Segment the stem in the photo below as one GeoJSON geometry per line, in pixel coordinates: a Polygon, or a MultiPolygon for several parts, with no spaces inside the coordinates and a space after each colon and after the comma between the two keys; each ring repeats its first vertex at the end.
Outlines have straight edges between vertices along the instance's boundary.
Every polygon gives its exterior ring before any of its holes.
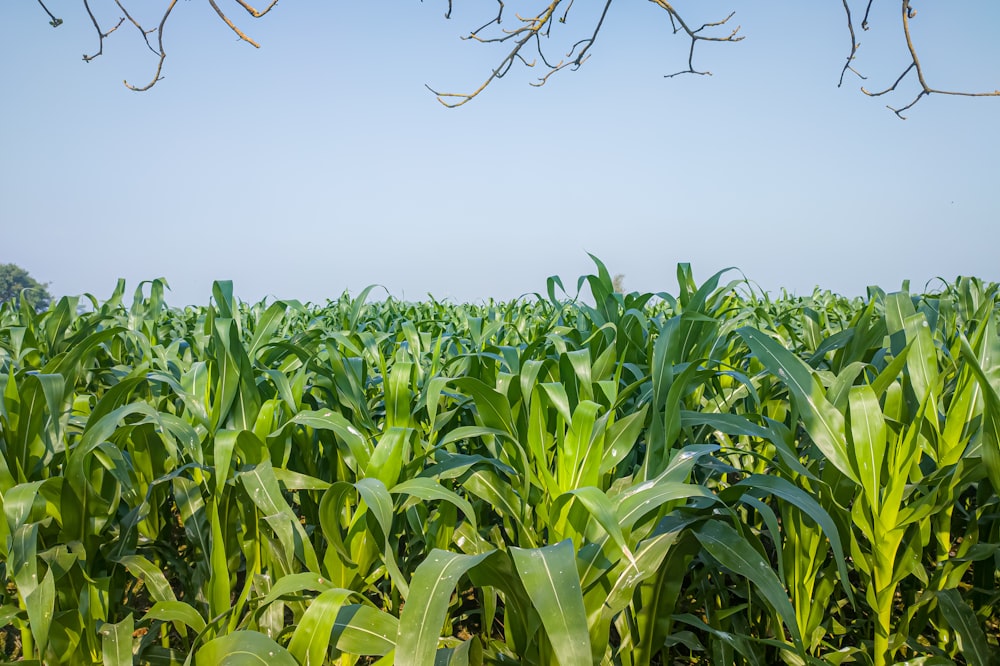
{"type": "Polygon", "coordinates": [[[897,551],[902,538],[902,530],[898,529],[884,530],[880,519],[876,518],[873,527],[873,534],[875,538],[874,551],[874,566],[873,577],[876,591],[877,621],[874,639],[874,666],[885,666],[892,662],[889,642],[892,619],[892,610],[896,586],[893,582],[893,567],[897,551]]]}
{"type": "Polygon", "coordinates": [[[26,626],[21,629],[21,636],[22,658],[26,660],[32,655],[34,654],[34,650],[33,637],[29,626],[26,626]]]}
{"type": "MultiPolygon", "coordinates": [[[[34,653],[34,644],[33,637],[29,622],[20,630],[22,654],[22,660],[29,660],[34,653]]],[[[22,595],[18,592],[18,604],[21,610],[26,610],[25,602],[22,595]]]]}

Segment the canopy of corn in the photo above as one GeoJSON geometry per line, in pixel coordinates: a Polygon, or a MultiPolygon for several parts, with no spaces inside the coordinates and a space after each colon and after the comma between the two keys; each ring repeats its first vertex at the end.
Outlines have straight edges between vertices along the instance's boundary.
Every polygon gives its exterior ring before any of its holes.
{"type": "Polygon", "coordinates": [[[121,282],[109,300],[63,298],[37,313],[26,303],[0,305],[0,638],[7,659],[50,664],[517,664],[545,666],[687,664],[997,664],[1000,553],[1000,351],[997,286],[965,277],[925,295],[870,289],[867,298],[846,299],[827,292],[774,298],[719,273],[700,285],[682,264],[675,293],[617,293],[603,264],[595,259],[595,274],[579,278],[576,297],[555,277],[534,297],[478,305],[369,299],[371,288],[321,306],[282,301],[247,304],[234,299],[232,283],[217,282],[208,307],[169,308],[162,279],[140,285],[129,306],[121,282]]]}

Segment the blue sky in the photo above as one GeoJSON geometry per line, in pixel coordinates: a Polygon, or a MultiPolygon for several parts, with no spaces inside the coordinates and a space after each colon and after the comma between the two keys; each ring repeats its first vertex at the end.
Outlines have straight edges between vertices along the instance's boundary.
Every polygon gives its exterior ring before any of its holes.
{"type": "MultiPolygon", "coordinates": [[[[1000,100],[930,97],[899,121],[883,104],[905,104],[916,91],[912,83],[890,100],[865,98],[855,77],[835,86],[849,44],[840,2],[678,2],[698,23],[735,11],[744,42],[700,46],[697,62],[714,76],[662,78],[683,67],[688,42],[671,34],[664,12],[648,2],[617,0],[590,60],[578,72],[563,71],[539,89],[528,85],[536,73],[520,67],[462,109],[444,109],[425,88],[472,91],[503,53],[458,38],[490,18],[492,4],[457,1],[454,17],[445,21],[446,2],[282,3],[260,21],[236,13],[236,3],[220,3],[263,48],[240,44],[204,2],[180,2],[167,29],[165,78],[147,93],[131,93],[120,81],[147,82],[156,60],[125,25],[105,42],[105,55],[85,65],[79,55],[96,47],[96,39],[79,2],[53,1],[65,24],[54,30],[35,1],[0,4],[0,76],[5,122],[0,125],[0,262],[18,263],[58,294],[109,295],[116,280],[168,279],[171,304],[206,303],[212,279],[233,279],[237,296],[250,302],[268,296],[320,302],[377,282],[398,297],[480,301],[544,290],[546,276],[560,274],[568,284],[592,268],[586,253],[595,253],[634,290],[675,291],[675,263],[689,261],[700,278],[732,265],[765,289],[808,293],[815,285],[852,295],[875,283],[891,291],[909,278],[916,289],[937,276],[973,275],[999,282],[1000,100]]],[[[997,2],[920,3],[914,35],[932,86],[989,90],[1000,87],[1000,44],[991,33],[1000,16],[997,2]]],[[[856,62],[873,89],[890,85],[907,61],[894,3],[881,1],[856,62]]],[[[560,33],[571,41],[592,29],[584,14],[594,3],[580,3],[560,33]]],[[[105,17],[116,17],[112,2],[94,2],[105,17]]]]}

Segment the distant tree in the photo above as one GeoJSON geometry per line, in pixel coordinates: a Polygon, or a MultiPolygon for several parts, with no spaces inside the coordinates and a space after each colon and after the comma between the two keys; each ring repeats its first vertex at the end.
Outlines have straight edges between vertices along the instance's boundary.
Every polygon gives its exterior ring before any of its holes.
{"type": "Polygon", "coordinates": [[[33,279],[26,270],[14,264],[0,264],[0,303],[10,301],[18,303],[24,289],[30,290],[26,295],[30,302],[38,309],[46,308],[51,300],[51,296],[47,289],[49,283],[40,283],[33,279]]]}
{"type": "MultiPolygon", "coordinates": [[[[467,34],[465,40],[504,45],[506,54],[479,87],[471,92],[447,93],[431,89],[441,103],[449,107],[461,106],[474,98],[518,63],[531,67],[537,64],[541,74],[534,85],[543,85],[551,75],[566,68],[577,69],[587,60],[613,5],[622,5],[626,0],[605,0],[590,4],[591,14],[583,19],[589,22],[567,53],[550,53],[565,47],[546,41],[570,19],[587,10],[575,5],[575,0],[498,0],[498,9],[488,22],[467,34]]],[[[148,90],[160,80],[166,53],[164,46],[164,28],[178,4],[178,0],[161,0],[157,3],[134,0],[115,0],[117,18],[108,20],[95,15],[88,0],[81,0],[98,37],[97,51],[82,58],[88,62],[102,54],[105,40],[126,22],[136,29],[148,48],[159,59],[154,74],[149,84],[137,86],[125,81],[126,86],[136,91],[148,90]]],[[[711,72],[697,68],[694,61],[696,45],[709,43],[737,42],[743,39],[739,26],[730,27],[735,12],[700,24],[691,17],[697,13],[697,5],[664,0],[648,0],[667,15],[673,32],[688,40],[691,46],[684,68],[666,77],[688,74],[707,75],[711,72]]],[[[889,108],[902,119],[902,113],[930,94],[969,96],[1000,96],[1000,90],[975,92],[943,89],[932,85],[925,75],[910,26],[917,13],[910,0],[896,0],[901,31],[910,59],[894,83],[883,90],[860,89],[868,96],[878,97],[897,90],[904,79],[915,83],[913,96],[907,104],[889,108]]],[[[888,0],[829,0],[842,6],[846,20],[844,26],[851,42],[840,76],[839,86],[849,71],[865,79],[853,66],[860,46],[858,31],[870,29],[869,17],[876,1],[879,7],[892,3],[888,0]]],[[[246,0],[232,0],[231,9],[260,19],[274,8],[279,0],[268,0],[258,10],[246,0]]],[[[208,0],[218,17],[243,41],[255,47],[260,46],[236,25],[217,0],[208,0]]],[[[37,0],[55,28],[64,22],[47,7],[48,0],[37,0]]],[[[447,0],[446,19],[451,17],[454,0],[447,0]]]]}

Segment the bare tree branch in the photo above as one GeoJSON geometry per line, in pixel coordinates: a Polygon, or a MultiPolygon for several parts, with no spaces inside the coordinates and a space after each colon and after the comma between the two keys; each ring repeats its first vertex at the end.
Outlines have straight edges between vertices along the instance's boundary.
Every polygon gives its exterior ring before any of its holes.
{"type": "Polygon", "coordinates": [[[63,21],[61,18],[57,18],[48,8],[45,4],[43,0],[38,0],[38,3],[50,18],[50,25],[53,27],[57,27],[63,23],[63,21]]]}
{"type": "MultiPolygon", "coordinates": [[[[548,57],[541,40],[551,36],[554,24],[567,24],[570,13],[574,7],[574,0],[553,0],[533,17],[516,16],[521,25],[516,28],[487,35],[483,33],[492,26],[501,26],[503,18],[504,4],[499,0],[500,8],[495,17],[465,37],[485,44],[513,41],[513,47],[478,88],[468,93],[444,93],[427,86],[436,95],[441,103],[450,108],[461,106],[481,94],[491,83],[507,74],[512,66],[518,61],[531,68],[540,62],[547,70],[531,84],[537,86],[544,85],[553,74],[567,68],[578,69],[587,59],[603,27],[614,0],[606,0],[589,36],[574,42],[566,55],[557,61],[548,57]]],[[[649,0],[668,13],[674,33],[684,32],[691,41],[686,69],[666,76],[671,77],[682,73],[705,74],[710,72],[696,70],[694,66],[694,53],[696,44],[701,41],[720,42],[735,42],[744,39],[738,35],[739,27],[724,35],[710,35],[712,29],[725,25],[732,17],[733,13],[721,20],[704,24],[697,28],[691,28],[671,3],[664,0],[649,0]]]]}
{"type": "MultiPolygon", "coordinates": [[[[164,27],[170,15],[177,3],[177,0],[171,0],[160,21],[158,28],[156,28],[159,56],[157,67],[152,80],[145,87],[137,87],[130,84],[125,80],[123,85],[134,91],[144,91],[148,90],[162,78],[161,74],[166,55],[163,43],[163,35],[164,27]]],[[[144,31],[140,26],[140,30],[144,31]]]]}
{"type": "MultiPolygon", "coordinates": [[[[495,18],[469,34],[466,38],[484,43],[502,43],[513,40],[514,46],[481,85],[471,93],[444,93],[427,86],[437,97],[440,102],[450,108],[461,106],[478,96],[492,81],[504,77],[517,60],[529,67],[536,65],[533,58],[530,62],[520,53],[529,42],[534,42],[538,54],[545,61],[538,39],[551,21],[556,10],[564,0],[553,0],[544,10],[533,17],[526,18],[515,15],[521,26],[511,30],[503,30],[501,35],[493,37],[483,37],[480,33],[493,24],[501,25],[505,6],[502,0],[498,0],[500,7],[495,18]]],[[[555,68],[549,64],[550,69],[555,68]]]]}
{"type": "Polygon", "coordinates": [[[139,31],[146,45],[154,55],[159,55],[156,49],[154,49],[149,40],[149,35],[157,31],[154,29],[146,30],[134,19],[123,5],[122,6],[121,0],[115,0],[116,4],[123,13],[126,19],[130,21],[139,31]]]}
{"type": "Polygon", "coordinates": [[[83,4],[92,22],[99,39],[99,48],[97,52],[92,55],[83,54],[83,58],[84,62],[89,62],[103,54],[103,48],[104,40],[119,27],[126,20],[123,18],[113,27],[106,32],[102,31],[99,24],[90,7],[88,0],[83,0],[83,4]]]}
{"type": "Polygon", "coordinates": [[[707,23],[696,29],[691,29],[680,14],[676,11],[672,4],[661,0],[649,0],[668,12],[673,29],[674,35],[682,31],[686,33],[690,40],[690,44],[687,69],[664,76],[670,78],[683,74],[711,75],[711,72],[695,70],[693,62],[695,49],[698,41],[721,42],[737,42],[742,40],[744,36],[737,36],[741,26],[738,26],[727,35],[721,36],[708,36],[701,34],[703,30],[723,26],[734,16],[735,12],[730,13],[727,17],[719,21],[707,23]]]}
{"type": "MultiPolygon", "coordinates": [[[[210,4],[217,14],[230,29],[237,34],[240,39],[250,44],[256,48],[260,48],[259,44],[250,38],[237,27],[223,12],[218,6],[215,0],[209,0],[210,4]]],[[[254,10],[244,3],[239,3],[249,8],[248,11],[257,12],[254,10]]]]}
{"type": "MultiPolygon", "coordinates": [[[[514,27],[504,26],[506,0],[496,0],[498,8],[494,17],[462,38],[484,44],[508,44],[509,48],[479,87],[470,92],[448,93],[427,86],[445,106],[452,108],[464,105],[481,94],[490,84],[503,77],[517,64],[544,70],[530,85],[542,86],[556,73],[566,68],[577,70],[590,56],[615,0],[606,0],[583,37],[571,43],[562,58],[550,58],[550,38],[569,22],[571,13],[578,8],[574,0],[521,0],[522,4],[539,4],[539,10],[523,16],[516,11],[514,27]]],[[[90,0],[81,1],[98,37],[98,49],[94,54],[82,56],[87,63],[103,54],[105,40],[127,20],[138,30],[147,47],[158,59],[152,80],[144,86],[135,86],[125,81],[127,88],[137,91],[147,91],[160,80],[166,56],[164,45],[164,30],[178,0],[159,0],[167,5],[155,27],[146,29],[127,8],[140,4],[140,0],[113,0],[123,15],[113,27],[104,31],[91,8],[90,0]]],[[[683,33],[689,41],[686,68],[665,76],[669,78],[685,74],[710,75],[709,71],[695,68],[695,50],[700,42],[731,43],[741,41],[740,27],[727,28],[734,12],[720,20],[705,23],[694,29],[676,7],[677,2],[665,0],[648,0],[667,13],[673,34],[683,33]]],[[[910,103],[900,107],[887,106],[900,118],[905,119],[903,113],[931,94],[973,97],[1000,97],[1000,90],[981,92],[954,91],[932,87],[928,83],[912,37],[910,24],[916,15],[910,0],[901,0],[901,22],[903,35],[911,60],[891,86],[876,93],[861,87],[866,96],[877,97],[896,91],[911,72],[915,72],[919,90],[910,103]]],[[[851,45],[839,75],[838,87],[842,86],[848,71],[865,80],[854,65],[861,46],[851,4],[864,2],[864,12],[859,28],[866,32],[870,27],[869,20],[875,0],[841,0],[846,19],[851,45]]],[[[207,0],[220,19],[241,40],[259,49],[259,44],[242,31],[229,17],[218,0],[207,0]]],[[[248,0],[230,0],[252,18],[261,18],[275,8],[279,0],[263,0],[263,9],[258,9],[248,0]]],[[[64,22],[50,11],[45,0],[37,0],[54,28],[64,22]]],[[[454,0],[447,0],[446,19],[452,16],[454,0]]],[[[588,3],[587,8],[596,9],[596,3],[588,3]]]]}
{"type": "Polygon", "coordinates": [[[249,14],[255,18],[260,18],[270,12],[278,2],[280,0],[273,0],[264,10],[260,11],[257,10],[244,0],[236,0],[236,2],[246,10],[249,14]]]}
{"type": "MultiPolygon", "coordinates": [[[[913,107],[924,97],[934,93],[945,95],[972,97],[991,97],[1000,96],[1000,90],[985,92],[973,92],[951,91],[934,88],[927,83],[911,34],[910,21],[915,18],[916,12],[911,5],[911,0],[902,0],[901,10],[901,21],[906,44],[911,58],[911,62],[893,84],[888,88],[879,92],[871,92],[862,86],[861,91],[871,97],[878,97],[894,90],[911,71],[915,71],[921,89],[909,104],[897,108],[887,104],[887,107],[901,119],[907,119],[902,113],[913,107]]],[[[869,0],[869,10],[871,5],[873,0],[869,0]]],[[[867,10],[865,20],[867,22],[867,10]]]]}
{"type": "MultiPolygon", "coordinates": [[[[851,66],[860,45],[856,38],[853,20],[848,0],[842,0],[847,19],[847,23],[851,41],[851,49],[839,78],[838,87],[843,85],[844,77],[849,70],[862,79],[867,79],[851,66]]],[[[867,19],[867,10],[866,12],[866,21],[867,19]]]]}

